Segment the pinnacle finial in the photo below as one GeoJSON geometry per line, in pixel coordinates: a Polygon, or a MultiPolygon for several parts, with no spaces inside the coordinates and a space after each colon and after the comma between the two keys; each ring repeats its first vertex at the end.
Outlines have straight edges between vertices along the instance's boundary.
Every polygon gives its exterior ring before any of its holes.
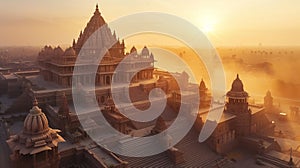
{"type": "Polygon", "coordinates": [[[73,40],[72,47],[74,48],[76,44],[76,42],[74,38],[73,40]]]}
{"type": "Polygon", "coordinates": [[[38,102],[35,96],[34,95],[33,102],[33,106],[38,106],[38,102]]]}
{"type": "Polygon", "coordinates": [[[113,36],[116,40],[116,33],[114,29],[113,36]]]}
{"type": "Polygon", "coordinates": [[[100,14],[99,10],[98,3],[96,5],[96,9],[94,13],[95,15],[99,15],[100,14]]]}
{"type": "Polygon", "coordinates": [[[239,74],[237,74],[237,79],[239,79],[239,74]]]}

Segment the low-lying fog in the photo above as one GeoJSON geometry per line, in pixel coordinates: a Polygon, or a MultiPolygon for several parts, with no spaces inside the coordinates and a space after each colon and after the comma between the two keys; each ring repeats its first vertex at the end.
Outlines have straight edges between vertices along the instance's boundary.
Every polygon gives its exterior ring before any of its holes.
{"type": "MultiPolygon", "coordinates": [[[[284,103],[286,100],[289,104],[300,105],[300,47],[243,47],[235,48],[226,47],[222,48],[216,48],[222,60],[225,71],[227,87],[227,90],[231,88],[232,81],[236,78],[237,72],[244,84],[244,89],[250,94],[252,101],[254,98],[256,103],[262,103],[262,98],[265,94],[267,90],[271,91],[272,95],[276,98],[275,103],[284,103]]],[[[191,49],[185,48],[167,48],[187,62],[191,68],[201,66],[201,72],[194,72],[198,81],[203,77],[209,88],[209,78],[205,69],[201,63],[195,61],[195,54],[191,49]]],[[[178,60],[170,60],[170,58],[154,52],[155,59],[157,60],[156,66],[158,67],[162,64],[169,64],[177,72],[179,68],[175,65],[178,60]]]]}

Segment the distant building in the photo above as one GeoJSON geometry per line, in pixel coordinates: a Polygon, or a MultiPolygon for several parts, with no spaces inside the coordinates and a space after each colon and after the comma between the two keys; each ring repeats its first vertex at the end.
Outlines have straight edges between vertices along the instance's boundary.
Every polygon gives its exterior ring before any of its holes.
{"type": "MultiPolygon", "coordinates": [[[[244,89],[243,84],[238,75],[234,81],[233,81],[231,89],[226,95],[226,102],[224,112],[216,128],[211,136],[207,141],[208,145],[215,151],[219,153],[225,153],[233,149],[238,145],[246,142],[244,139],[248,137],[256,137],[253,139],[260,139],[257,137],[263,137],[266,135],[272,135],[274,131],[275,126],[265,115],[265,111],[263,107],[248,104],[248,99],[249,95],[244,89]]],[[[207,117],[207,113],[200,112],[198,118],[202,118],[202,122],[198,120],[199,126],[203,125],[203,124],[207,117]]],[[[253,149],[257,149],[256,152],[259,150],[255,147],[255,142],[249,147],[253,149]]],[[[209,120],[205,122],[213,122],[215,121],[209,121],[209,120]]],[[[272,144],[273,140],[269,140],[272,144]]]]}
{"type": "Polygon", "coordinates": [[[236,135],[239,136],[247,136],[250,134],[251,128],[251,110],[248,106],[248,93],[244,91],[243,84],[241,80],[239,79],[239,75],[237,75],[237,78],[233,81],[231,90],[226,94],[227,100],[224,112],[226,113],[230,113],[236,116],[236,120],[235,121],[234,126],[236,130],[236,135]]]}
{"type": "Polygon", "coordinates": [[[207,88],[205,83],[203,79],[202,78],[199,86],[200,105],[200,109],[202,107],[206,107],[210,106],[212,99],[211,100],[211,95],[209,95],[208,90],[208,88],[207,88]]]}
{"type": "Polygon", "coordinates": [[[20,78],[17,74],[13,73],[6,73],[4,74],[0,73],[0,94],[6,94],[10,97],[14,97],[19,96],[22,92],[22,87],[21,89],[22,83],[22,82],[20,78]]]}
{"type": "Polygon", "coordinates": [[[279,115],[280,113],[280,109],[278,107],[274,106],[274,98],[272,96],[271,92],[268,90],[266,93],[265,97],[264,98],[264,104],[265,112],[268,113],[275,114],[279,115]]]}
{"type": "Polygon", "coordinates": [[[273,109],[274,108],[273,103],[273,98],[270,91],[267,91],[266,96],[264,98],[264,106],[266,110],[266,112],[271,112],[273,109]]]}

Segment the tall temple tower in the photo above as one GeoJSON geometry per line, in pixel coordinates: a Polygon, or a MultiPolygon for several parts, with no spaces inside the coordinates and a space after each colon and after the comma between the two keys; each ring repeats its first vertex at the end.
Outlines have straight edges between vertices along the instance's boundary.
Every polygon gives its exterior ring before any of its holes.
{"type": "Polygon", "coordinates": [[[266,96],[264,98],[264,106],[266,110],[266,112],[271,112],[271,111],[273,108],[273,98],[270,91],[267,91],[266,96]]]}
{"type": "Polygon", "coordinates": [[[231,91],[227,92],[226,97],[227,99],[225,108],[224,112],[232,113],[232,114],[236,115],[235,127],[237,132],[236,131],[237,136],[246,136],[250,134],[251,124],[251,111],[248,107],[248,93],[244,91],[243,84],[241,80],[240,81],[239,76],[237,73],[237,78],[233,81],[231,91]]]}
{"type": "Polygon", "coordinates": [[[136,72],[135,68],[140,70],[134,77],[132,81],[137,82],[144,80],[148,80],[153,78],[154,64],[154,59],[153,54],[150,53],[147,47],[144,47],[141,54],[136,53],[136,47],[131,51],[135,53],[135,57],[131,60],[127,61],[123,61],[121,67],[124,67],[119,75],[114,75],[117,67],[123,59],[129,54],[125,52],[125,44],[124,40],[119,40],[114,30],[113,33],[99,11],[98,4],[96,8],[92,17],[91,17],[83,31],[81,31],[77,40],[73,39],[72,46],[64,50],[60,46],[53,48],[50,46],[45,46],[38,55],[38,62],[42,72],[40,73],[44,80],[52,82],[69,89],[72,85],[74,79],[76,84],[103,86],[110,86],[113,80],[122,82],[131,81],[131,79],[129,77],[136,72]],[[92,62],[85,62],[76,65],[79,69],[83,69],[85,73],[74,74],[75,63],[79,55],[84,56],[85,60],[92,60],[99,56],[99,53],[104,53],[104,56],[99,64],[92,62]],[[96,78],[92,70],[97,68],[96,78]],[[95,79],[95,83],[93,83],[93,79],[95,79]],[[138,67],[144,68],[142,70],[138,67]],[[149,67],[145,69],[144,67],[149,67]]]}
{"type": "Polygon", "coordinates": [[[206,92],[208,92],[208,88],[207,88],[205,83],[203,79],[202,78],[199,86],[200,105],[200,108],[207,107],[209,107],[211,102],[211,96],[206,92]]]}
{"type": "Polygon", "coordinates": [[[58,153],[58,143],[66,141],[57,133],[61,130],[51,129],[48,124],[48,121],[45,114],[41,110],[38,106],[37,100],[35,98],[32,108],[26,118],[24,124],[23,131],[17,135],[11,136],[7,142],[12,152],[11,159],[14,167],[21,168],[58,168],[60,159],[58,153]]]}
{"type": "Polygon", "coordinates": [[[94,33],[100,28],[101,28],[101,33],[97,33],[97,38],[90,39],[90,47],[95,45],[97,49],[98,48],[102,48],[105,47],[110,48],[109,51],[112,56],[115,56],[120,57],[124,56],[124,52],[125,46],[124,41],[121,42],[117,39],[115,31],[113,34],[105,21],[103,17],[102,17],[97,4],[96,7],[95,11],[93,15],[87,24],[83,32],[81,31],[77,40],[77,41],[73,40],[73,46],[72,46],[75,50],[77,54],[79,53],[82,48],[84,44],[92,35],[94,33]],[[114,44],[114,45],[111,49],[109,46],[110,44],[114,44]]]}

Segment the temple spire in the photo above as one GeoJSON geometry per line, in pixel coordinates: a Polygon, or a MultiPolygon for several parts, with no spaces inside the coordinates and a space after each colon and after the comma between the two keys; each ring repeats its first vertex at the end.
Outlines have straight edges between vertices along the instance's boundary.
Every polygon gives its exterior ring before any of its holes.
{"type": "Polygon", "coordinates": [[[113,35],[116,40],[116,33],[114,29],[113,35]]]}
{"type": "Polygon", "coordinates": [[[98,3],[96,5],[96,9],[94,13],[96,16],[96,14],[100,14],[99,10],[98,3]]]}
{"type": "Polygon", "coordinates": [[[73,40],[72,47],[75,48],[76,42],[74,38],[73,40]]]}
{"type": "Polygon", "coordinates": [[[35,96],[34,97],[32,102],[33,104],[33,106],[38,106],[38,102],[35,96]]]}

